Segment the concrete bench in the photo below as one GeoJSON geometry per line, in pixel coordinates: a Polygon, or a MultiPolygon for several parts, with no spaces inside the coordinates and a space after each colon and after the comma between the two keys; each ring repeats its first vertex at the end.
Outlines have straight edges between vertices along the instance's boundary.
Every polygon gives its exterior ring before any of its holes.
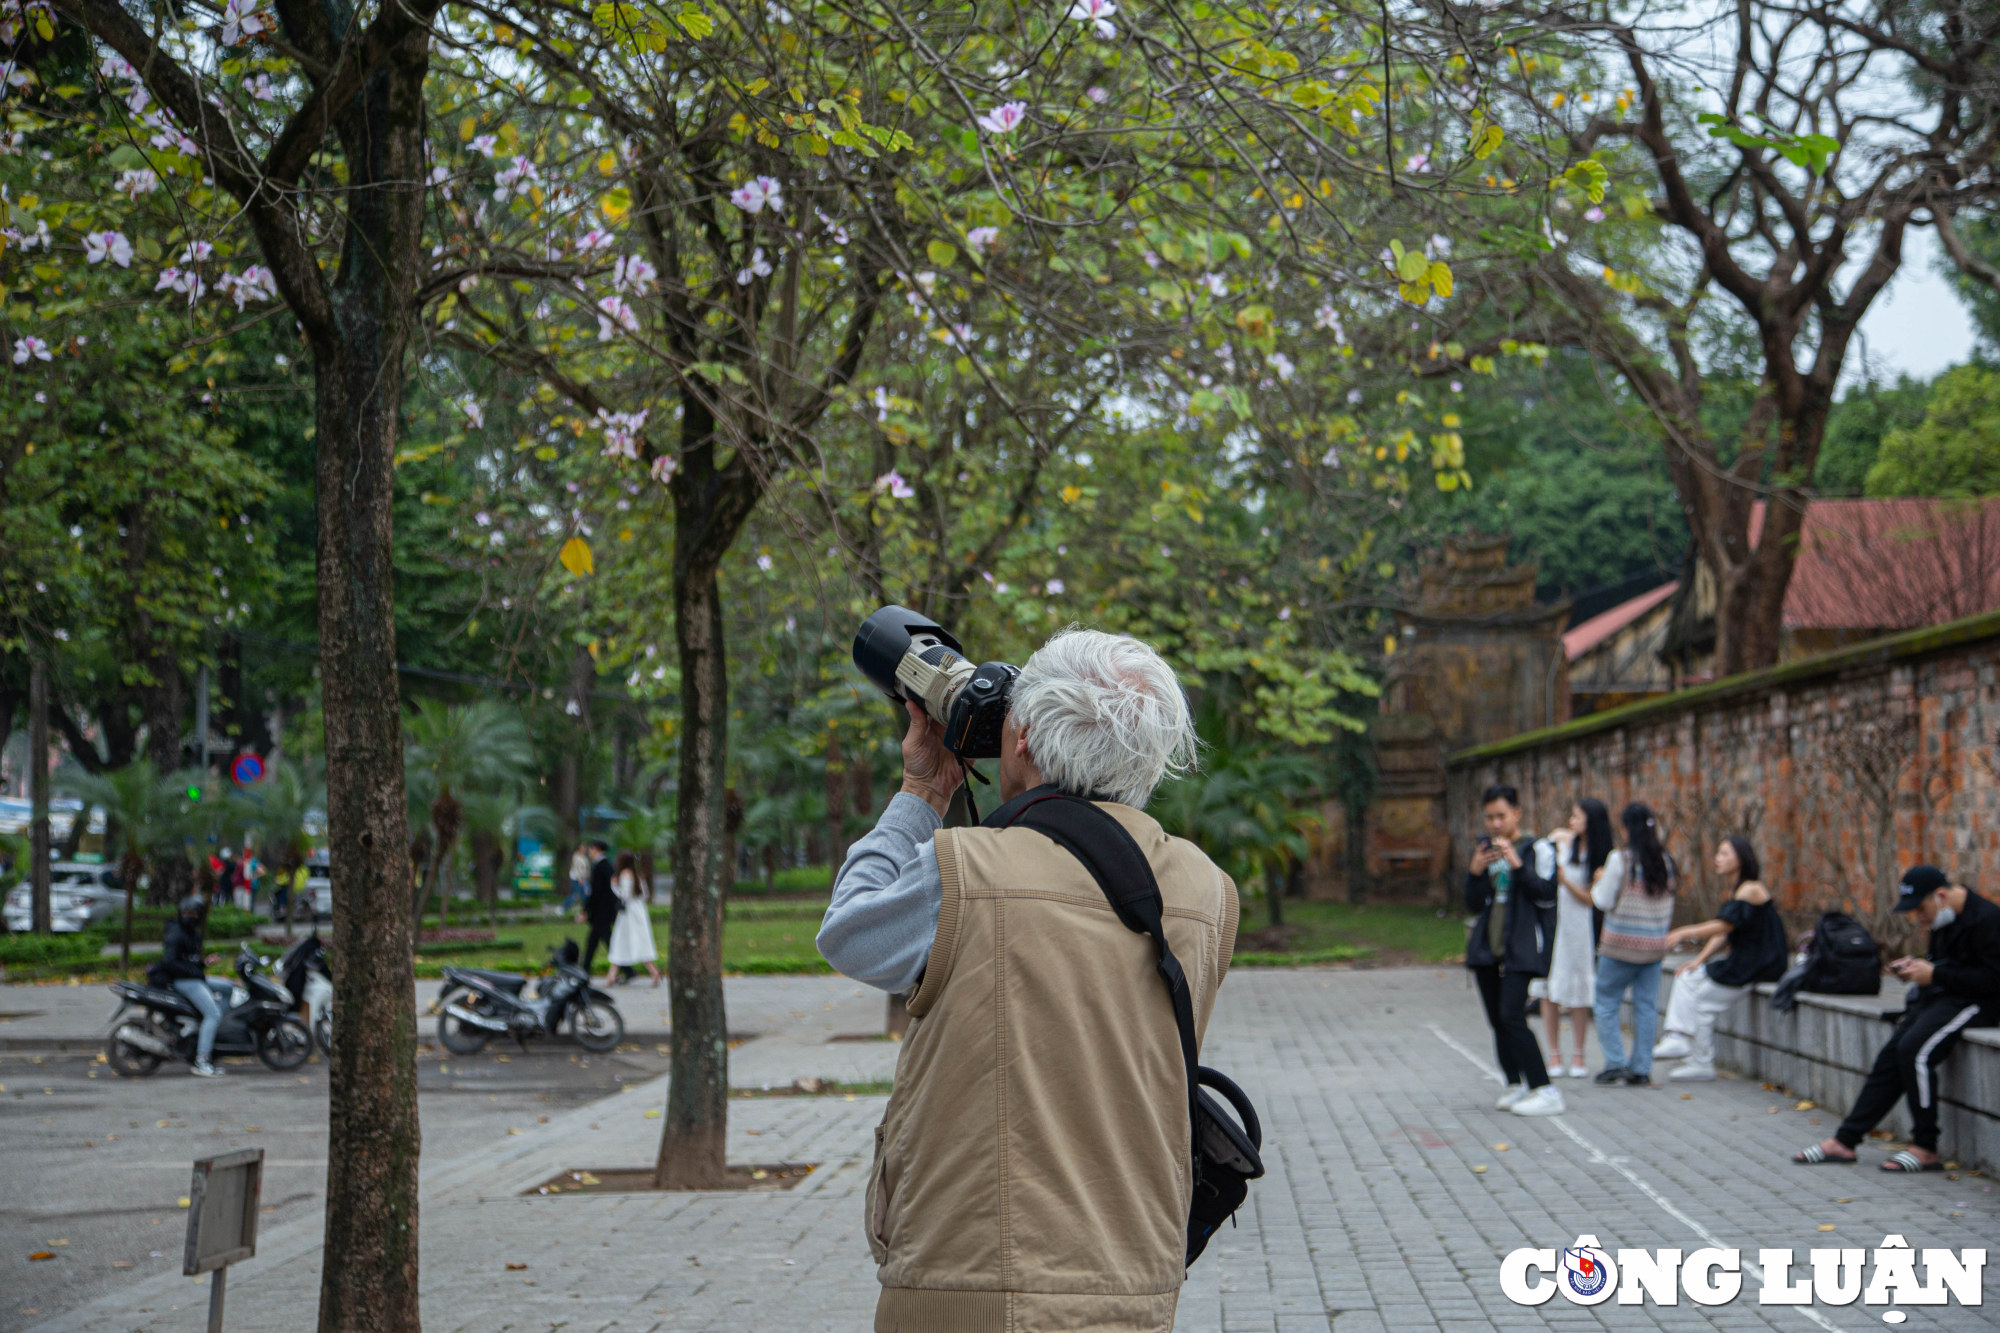
{"type": "MultiPolygon", "coordinates": [[[[1840,996],[1800,993],[1793,1013],[1781,1014],[1771,1005],[1772,984],[1760,984],[1717,1023],[1716,1042],[1717,1065],[1741,1075],[1780,1086],[1793,1095],[1815,1101],[1836,1118],[1846,1114],[1903,1009],[1908,984],[1885,976],[1881,992],[1873,996],[1840,996]]],[[[2000,1028],[1970,1028],[1939,1070],[1940,1152],[1945,1159],[2000,1173],[2000,1028]]],[[[1879,1127],[1902,1136],[1910,1131],[1906,1101],[1901,1101],[1879,1127]]],[[[1663,986],[1661,1003],[1664,1016],[1667,988],[1663,986]]]]}

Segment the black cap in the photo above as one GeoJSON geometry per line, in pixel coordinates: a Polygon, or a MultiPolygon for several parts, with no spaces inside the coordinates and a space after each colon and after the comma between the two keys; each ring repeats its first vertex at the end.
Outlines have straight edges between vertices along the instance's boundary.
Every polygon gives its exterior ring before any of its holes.
{"type": "Polygon", "coordinates": [[[1927,865],[1918,865],[1909,869],[1902,878],[1899,895],[1894,911],[1900,913],[1913,911],[1931,894],[1950,885],[1947,876],[1937,868],[1927,865]]]}

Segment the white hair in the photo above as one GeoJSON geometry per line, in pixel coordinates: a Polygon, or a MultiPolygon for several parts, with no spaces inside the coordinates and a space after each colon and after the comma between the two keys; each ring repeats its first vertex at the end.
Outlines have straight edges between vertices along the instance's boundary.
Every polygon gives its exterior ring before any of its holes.
{"type": "Polygon", "coordinates": [[[1187,702],[1173,670],[1152,647],[1133,638],[1073,627],[1058,633],[1028,659],[1012,689],[1010,714],[1027,735],[1029,755],[1045,780],[1068,792],[1142,808],[1167,773],[1179,774],[1193,765],[1197,743],[1187,702]]]}

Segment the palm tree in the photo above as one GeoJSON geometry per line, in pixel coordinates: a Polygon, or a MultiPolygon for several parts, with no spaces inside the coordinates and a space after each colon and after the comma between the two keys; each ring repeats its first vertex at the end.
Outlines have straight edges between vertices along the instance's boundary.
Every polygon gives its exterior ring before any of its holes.
{"type": "Polygon", "coordinates": [[[1163,787],[1148,807],[1168,831],[1193,841],[1235,878],[1239,886],[1253,879],[1263,878],[1270,925],[1283,925],[1281,895],[1286,870],[1306,855],[1308,831],[1320,821],[1304,803],[1319,786],[1320,768],[1308,755],[1268,751],[1250,744],[1224,741],[1206,746],[1200,770],[1163,787]]]}
{"type": "Polygon", "coordinates": [[[489,927],[494,924],[500,875],[508,860],[515,839],[524,836],[552,837],[561,826],[555,812],[540,804],[524,804],[522,786],[469,793],[462,798],[462,820],[477,898],[486,906],[489,927]]]}
{"type": "Polygon", "coordinates": [[[406,726],[406,779],[412,802],[424,800],[432,835],[428,869],[416,887],[412,911],[418,919],[431,890],[443,881],[440,911],[441,927],[448,913],[452,854],[464,824],[464,799],[469,796],[517,789],[533,768],[534,754],[531,736],[515,710],[489,699],[462,706],[421,699],[406,726]]]}
{"type": "Polygon", "coordinates": [[[205,791],[197,775],[186,773],[158,774],[150,759],[141,757],[122,768],[95,775],[74,765],[64,767],[55,777],[55,788],[86,803],[79,819],[87,819],[91,806],[104,809],[111,834],[117,838],[121,849],[119,867],[126,901],[121,949],[121,971],[129,971],[132,922],[136,885],[149,860],[182,855],[181,842],[192,826],[191,811],[201,803],[188,797],[190,789],[205,791]]]}
{"type": "Polygon", "coordinates": [[[666,850],[670,847],[676,824],[677,813],[673,802],[658,806],[635,805],[609,831],[609,838],[622,850],[631,850],[638,860],[640,880],[650,899],[655,871],[655,854],[666,850]]]}

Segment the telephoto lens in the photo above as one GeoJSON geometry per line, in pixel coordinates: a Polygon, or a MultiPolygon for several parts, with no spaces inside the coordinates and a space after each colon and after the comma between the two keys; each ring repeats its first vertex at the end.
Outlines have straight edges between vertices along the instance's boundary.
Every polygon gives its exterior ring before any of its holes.
{"type": "Polygon", "coordinates": [[[858,630],[853,649],[854,662],[866,677],[892,699],[915,702],[944,729],[944,743],[949,751],[965,760],[999,757],[1001,729],[1018,668],[1003,662],[971,663],[956,637],[928,618],[900,606],[885,606],[868,617],[858,630]]]}

